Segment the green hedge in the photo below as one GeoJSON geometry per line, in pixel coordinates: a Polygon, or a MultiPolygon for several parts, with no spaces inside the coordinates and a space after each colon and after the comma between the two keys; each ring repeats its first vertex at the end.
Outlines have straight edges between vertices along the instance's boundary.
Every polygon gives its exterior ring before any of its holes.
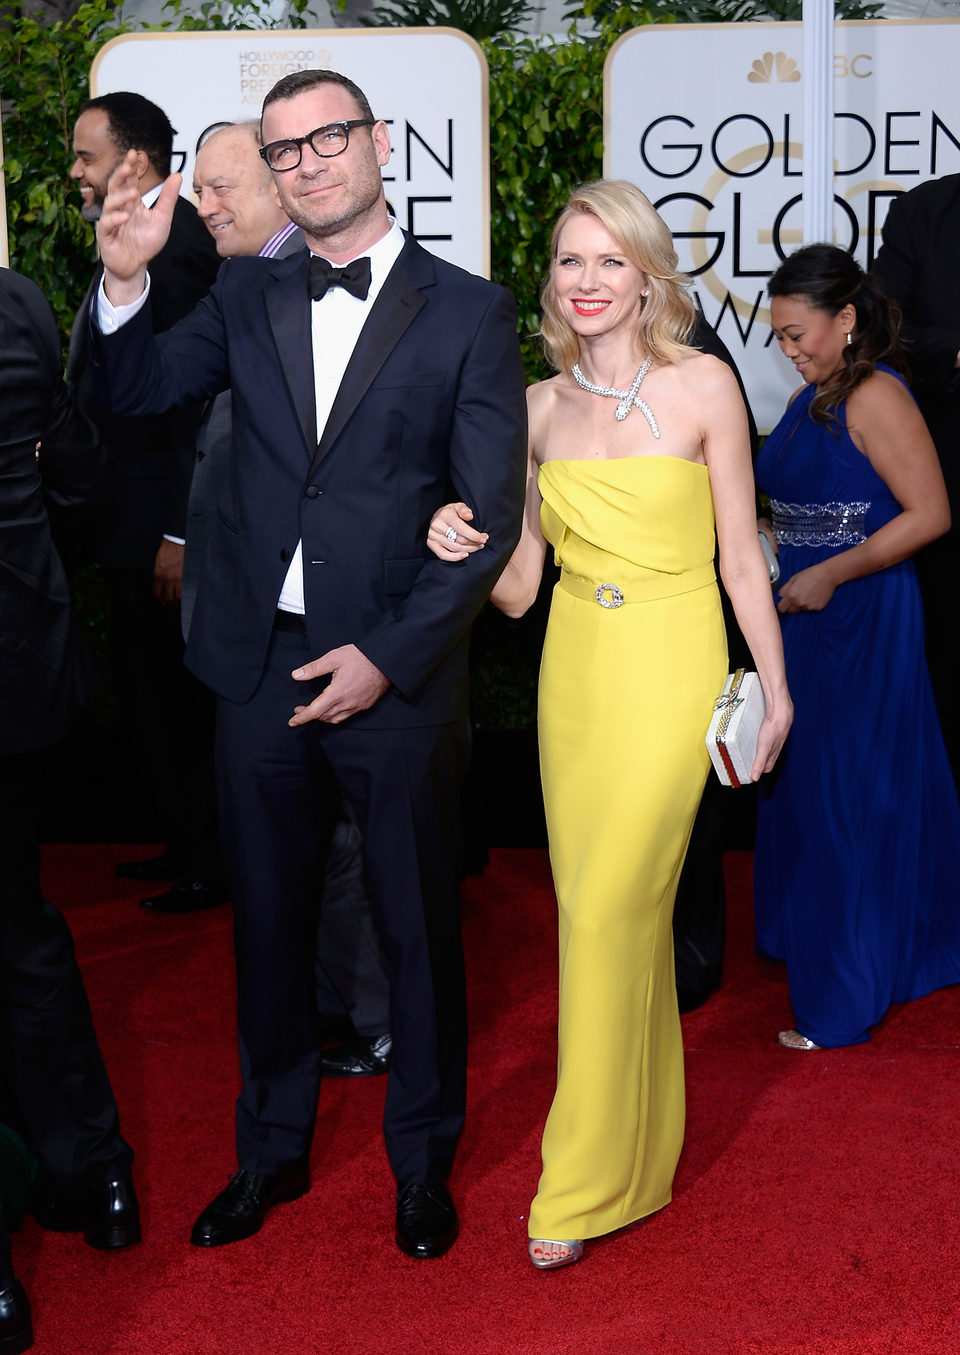
{"type": "MultiPolygon", "coordinates": [[[[72,130],[81,104],[88,96],[89,69],[99,48],[112,37],[130,30],[107,0],[87,0],[71,20],[49,24],[22,15],[12,0],[0,0],[0,67],[4,105],[3,130],[11,265],[37,282],[51,301],[65,337],[87,284],[94,255],[93,228],[80,216],[79,199],[66,173],[72,161],[72,130]]],[[[492,275],[517,295],[523,335],[532,335],[538,324],[538,294],[545,268],[550,226],[573,183],[600,175],[602,159],[602,67],[609,39],[544,44],[528,38],[505,37],[483,43],[490,67],[492,254],[492,275]]],[[[199,19],[177,14],[169,28],[226,27],[225,5],[199,19]]],[[[528,341],[525,350],[530,376],[541,373],[537,350],[528,341]]],[[[249,8],[232,13],[244,23],[257,13],[249,8]]]]}

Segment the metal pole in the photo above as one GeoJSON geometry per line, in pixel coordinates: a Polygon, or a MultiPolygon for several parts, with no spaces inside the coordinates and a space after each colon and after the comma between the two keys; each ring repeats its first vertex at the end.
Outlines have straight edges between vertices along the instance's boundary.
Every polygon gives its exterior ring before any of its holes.
{"type": "Polygon", "coordinates": [[[803,0],[803,68],[803,244],[834,241],[834,215],[833,211],[834,175],[833,116],[834,22],[833,0],[803,0]]]}

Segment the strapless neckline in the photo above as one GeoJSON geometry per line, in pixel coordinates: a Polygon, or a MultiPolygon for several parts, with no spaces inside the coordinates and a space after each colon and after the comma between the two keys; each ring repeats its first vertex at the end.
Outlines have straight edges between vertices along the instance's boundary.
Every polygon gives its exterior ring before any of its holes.
{"type": "Polygon", "coordinates": [[[556,464],[567,466],[579,465],[590,466],[606,466],[620,464],[633,464],[641,462],[674,462],[705,470],[709,469],[705,464],[691,461],[687,459],[667,454],[639,454],[635,456],[603,458],[551,457],[540,463],[537,469],[541,470],[548,466],[556,464]]]}

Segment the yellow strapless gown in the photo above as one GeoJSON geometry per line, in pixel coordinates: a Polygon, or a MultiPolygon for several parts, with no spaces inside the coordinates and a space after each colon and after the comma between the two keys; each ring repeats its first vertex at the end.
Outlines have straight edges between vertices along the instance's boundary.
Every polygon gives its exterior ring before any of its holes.
{"type": "MultiPolygon", "coordinates": [[[[714,518],[708,471],[704,466],[664,455],[597,461],[551,460],[540,466],[541,525],[563,571],[554,593],[543,654],[539,694],[540,756],[551,860],[559,907],[560,984],[558,1086],[542,1139],[543,1172],[529,1218],[529,1236],[562,1239],[596,1237],[648,1215],[668,1203],[683,1138],[685,1104],[681,1033],[676,999],[671,925],[676,886],[710,762],[703,739],[727,668],[726,642],[714,569],[714,518]],[[614,585],[623,596],[620,605],[604,607],[595,598],[600,585],[614,585]]],[[[609,603],[618,600],[609,587],[600,595],[609,603]]]]}

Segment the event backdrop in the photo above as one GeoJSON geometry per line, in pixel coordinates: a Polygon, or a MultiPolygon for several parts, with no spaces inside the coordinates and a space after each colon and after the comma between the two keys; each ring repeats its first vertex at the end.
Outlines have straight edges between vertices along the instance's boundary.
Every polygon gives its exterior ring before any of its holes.
{"type": "MultiPolygon", "coordinates": [[[[733,354],[742,371],[758,426],[766,432],[776,421],[798,379],[770,339],[764,282],[782,259],[802,243],[802,26],[798,23],[710,25],[655,25],[632,30],[612,47],[605,66],[605,173],[637,183],[659,208],[673,231],[682,266],[693,278],[698,302],[733,354]]],[[[835,239],[869,266],[880,242],[880,231],[891,197],[930,178],[960,172],[960,20],[901,21],[881,20],[835,24],[835,239]]]]}
{"type": "Polygon", "coordinates": [[[435,253],[476,273],[489,275],[489,143],[487,65],[481,49],[470,37],[454,29],[435,28],[382,30],[315,30],[122,35],[103,46],[90,73],[94,96],[122,89],[136,90],[164,108],[176,129],[175,168],[181,169],[189,192],[198,137],[214,123],[258,119],[263,97],[283,74],[306,68],[332,68],[350,77],[366,92],[375,116],[388,122],[394,153],[383,174],[387,196],[400,223],[435,253]]]}

